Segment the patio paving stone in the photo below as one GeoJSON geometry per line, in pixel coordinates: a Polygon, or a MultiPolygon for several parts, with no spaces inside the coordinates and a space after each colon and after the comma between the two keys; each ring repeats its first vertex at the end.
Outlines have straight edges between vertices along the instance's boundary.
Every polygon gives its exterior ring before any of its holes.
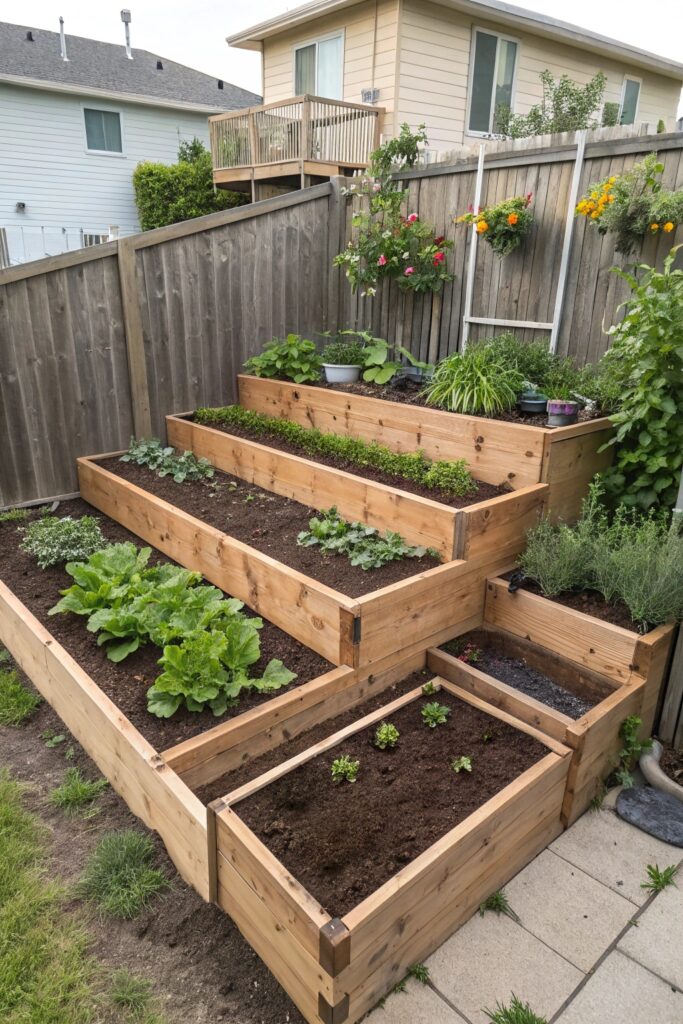
{"type": "Polygon", "coordinates": [[[634,1024],[680,1024],[683,1020],[683,994],[651,973],[644,967],[615,950],[606,959],[571,1003],[558,1017],[556,1024],[634,1024]]]}

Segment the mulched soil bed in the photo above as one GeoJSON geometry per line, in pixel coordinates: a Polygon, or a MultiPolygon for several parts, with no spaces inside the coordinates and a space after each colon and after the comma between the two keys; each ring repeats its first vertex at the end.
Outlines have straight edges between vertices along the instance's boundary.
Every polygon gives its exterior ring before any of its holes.
{"type": "MultiPolygon", "coordinates": [[[[442,691],[433,697],[421,698],[389,717],[401,734],[395,749],[380,752],[372,744],[376,726],[367,729],[236,805],[236,812],[332,916],[342,916],[548,752],[539,742],[442,691]],[[355,784],[331,782],[331,761],[344,754],[360,761],[360,770],[355,784]],[[431,699],[452,708],[446,725],[430,729],[424,725],[419,710],[431,699]],[[473,771],[456,774],[449,768],[452,758],[463,755],[472,757],[473,771]],[[487,743],[482,737],[488,732],[493,733],[487,743]]],[[[335,719],[328,724],[328,736],[337,728],[335,719]]]]}
{"type": "MultiPolygon", "coordinates": [[[[218,719],[209,712],[194,714],[182,709],[169,719],[158,719],[147,711],[146,692],[161,670],[157,664],[162,651],[151,644],[131,655],[118,665],[107,659],[104,649],[97,646],[96,637],[87,631],[85,620],[79,616],[68,614],[48,616],[48,610],[58,602],[60,591],[74,583],[61,566],[40,570],[34,558],[18,549],[21,539],[16,523],[0,524],[0,578],[43,624],[142,734],[160,751],[211,728],[230,717],[240,714],[272,698],[272,694],[255,693],[242,698],[237,706],[218,719]]],[[[253,675],[260,675],[271,658],[278,658],[298,676],[291,686],[302,684],[330,670],[334,666],[269,622],[265,622],[261,634],[261,659],[251,670],[253,675]]],[[[105,537],[112,542],[131,541],[140,547],[145,546],[141,540],[78,498],[61,504],[56,515],[78,517],[88,514],[98,516],[105,537]]],[[[171,561],[156,552],[151,563],[171,561]]]]}
{"type": "Polygon", "coordinates": [[[663,753],[660,762],[660,766],[666,775],[679,785],[683,786],[683,750],[677,751],[667,744],[663,744],[663,753]]]}
{"type": "MultiPolygon", "coordinates": [[[[324,388],[374,398],[378,398],[400,403],[428,407],[426,401],[421,395],[424,386],[407,378],[399,378],[393,381],[381,386],[361,381],[349,384],[336,384],[332,385],[325,383],[318,385],[324,388]]],[[[547,427],[547,413],[527,414],[515,409],[486,418],[542,427],[547,427]]],[[[597,418],[602,414],[590,415],[582,409],[579,414],[579,421],[583,422],[597,418]]]]}
{"type": "MultiPolygon", "coordinates": [[[[472,662],[473,667],[512,687],[575,720],[580,718],[599,702],[601,698],[590,699],[576,694],[555,682],[550,677],[526,664],[522,659],[512,657],[494,649],[481,647],[476,643],[479,653],[476,662],[472,662]]],[[[456,656],[462,651],[462,644],[467,642],[467,634],[455,642],[447,642],[441,648],[456,656]]]]}
{"type": "Polygon", "coordinates": [[[233,436],[263,444],[276,450],[306,458],[312,461],[353,474],[357,476],[439,502],[453,508],[461,508],[511,492],[509,487],[495,485],[481,481],[475,481],[477,485],[477,492],[465,497],[457,497],[438,490],[428,488],[402,477],[397,477],[372,467],[361,466],[349,460],[322,455],[310,456],[295,445],[291,444],[276,436],[265,438],[263,434],[235,426],[222,426],[216,423],[206,425],[233,436]]]}
{"type": "Polygon", "coordinates": [[[251,546],[290,567],[350,597],[357,597],[430,569],[441,563],[431,556],[402,559],[390,562],[378,569],[366,570],[352,565],[345,555],[323,555],[318,547],[304,547],[297,544],[297,535],[303,530],[307,530],[310,518],[320,514],[317,510],[245,482],[240,478],[217,472],[212,481],[176,483],[171,477],[161,477],[149,468],[122,462],[117,457],[100,463],[104,468],[163,499],[202,521],[251,546]]]}
{"type": "MultiPolygon", "coordinates": [[[[587,590],[579,592],[566,592],[548,599],[562,605],[595,617],[609,623],[639,633],[639,625],[634,621],[628,608],[623,602],[609,603],[596,591],[587,590]]],[[[541,596],[545,596],[538,584],[530,580],[524,580],[520,588],[541,596]]],[[[509,572],[501,578],[508,579],[512,576],[514,572],[509,572]]]]}

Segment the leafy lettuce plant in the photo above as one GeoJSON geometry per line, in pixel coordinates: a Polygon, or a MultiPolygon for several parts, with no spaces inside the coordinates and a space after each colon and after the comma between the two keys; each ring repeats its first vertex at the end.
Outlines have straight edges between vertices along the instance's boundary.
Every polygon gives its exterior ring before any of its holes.
{"type": "Polygon", "coordinates": [[[173,447],[164,447],[158,439],[146,439],[136,440],[132,438],[127,453],[122,456],[120,461],[129,462],[152,469],[162,477],[171,475],[176,483],[212,478],[214,474],[214,467],[204,458],[198,459],[190,450],[178,455],[173,447]]]}
{"type": "Polygon", "coordinates": [[[349,523],[340,516],[335,507],[328,510],[323,510],[320,518],[314,516],[309,522],[309,529],[298,534],[297,543],[302,546],[319,546],[323,553],[340,554],[347,555],[352,566],[359,566],[365,570],[376,569],[393,560],[411,557],[422,557],[428,553],[428,549],[420,546],[414,547],[406,544],[402,537],[397,533],[390,531],[383,535],[377,529],[358,522],[349,523]]]}
{"type": "Polygon", "coordinates": [[[451,711],[449,707],[439,704],[437,700],[424,705],[421,710],[421,714],[424,724],[431,728],[435,728],[446,723],[451,711]]]}

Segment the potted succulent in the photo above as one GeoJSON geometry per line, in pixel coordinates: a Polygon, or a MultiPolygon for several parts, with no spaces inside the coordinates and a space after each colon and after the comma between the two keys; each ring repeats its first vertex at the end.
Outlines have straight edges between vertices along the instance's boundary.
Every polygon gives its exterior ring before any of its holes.
{"type": "Polygon", "coordinates": [[[530,414],[540,414],[546,412],[549,397],[531,386],[520,394],[518,401],[518,406],[522,412],[530,414]]]}
{"type": "Polygon", "coordinates": [[[337,340],[327,344],[322,351],[322,363],[327,383],[352,383],[358,381],[366,358],[363,345],[353,341],[337,340]]]}

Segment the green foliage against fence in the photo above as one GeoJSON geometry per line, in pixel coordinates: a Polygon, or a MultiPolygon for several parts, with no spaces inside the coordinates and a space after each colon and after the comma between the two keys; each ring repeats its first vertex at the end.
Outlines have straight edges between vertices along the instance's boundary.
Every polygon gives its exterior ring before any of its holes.
{"type": "Polygon", "coordinates": [[[247,200],[244,195],[223,189],[214,190],[211,154],[196,137],[189,143],[181,143],[178,153],[178,163],[170,165],[148,161],[139,163],[133,174],[135,197],[140,223],[144,231],[180,222],[243,204],[247,200]]]}

